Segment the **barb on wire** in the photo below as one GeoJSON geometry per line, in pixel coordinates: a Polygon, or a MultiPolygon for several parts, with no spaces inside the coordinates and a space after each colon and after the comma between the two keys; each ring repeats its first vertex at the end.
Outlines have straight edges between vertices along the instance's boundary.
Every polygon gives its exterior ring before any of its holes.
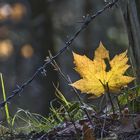
{"type": "Polygon", "coordinates": [[[114,1],[110,2],[104,6],[101,10],[97,11],[95,14],[88,16],[84,19],[84,21],[81,26],[70,39],[66,42],[65,41],[65,46],[55,55],[49,60],[45,62],[42,66],[38,68],[32,76],[25,82],[20,86],[19,85],[14,89],[9,97],[4,101],[0,103],[0,108],[4,107],[6,103],[7,103],[16,96],[16,95],[21,94],[22,91],[37,77],[40,73],[44,73],[44,71],[46,75],[46,70],[45,70],[50,63],[54,60],[60,55],[68,49],[73,42],[77,37],[89,24],[94,19],[98,16],[102,14],[102,13],[108,9],[112,8],[119,0],[112,0],[114,1]]]}

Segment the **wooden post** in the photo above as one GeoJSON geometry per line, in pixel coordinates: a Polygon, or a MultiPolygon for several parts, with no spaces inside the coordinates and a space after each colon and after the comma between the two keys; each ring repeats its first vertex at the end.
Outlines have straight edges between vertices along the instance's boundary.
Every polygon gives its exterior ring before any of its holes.
{"type": "Polygon", "coordinates": [[[128,34],[129,44],[129,50],[130,56],[132,61],[136,76],[137,76],[137,79],[136,79],[139,84],[140,82],[140,26],[139,15],[138,11],[140,11],[140,6],[137,6],[137,4],[139,0],[120,0],[120,4],[123,15],[127,30],[128,34]]]}

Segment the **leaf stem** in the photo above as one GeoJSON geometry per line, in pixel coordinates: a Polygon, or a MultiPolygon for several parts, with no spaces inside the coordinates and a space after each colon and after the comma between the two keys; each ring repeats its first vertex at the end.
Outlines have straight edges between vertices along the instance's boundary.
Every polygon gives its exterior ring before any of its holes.
{"type": "Polygon", "coordinates": [[[112,107],[113,113],[114,115],[115,113],[115,108],[111,98],[110,90],[109,89],[108,82],[105,89],[105,90],[107,94],[112,107]]]}

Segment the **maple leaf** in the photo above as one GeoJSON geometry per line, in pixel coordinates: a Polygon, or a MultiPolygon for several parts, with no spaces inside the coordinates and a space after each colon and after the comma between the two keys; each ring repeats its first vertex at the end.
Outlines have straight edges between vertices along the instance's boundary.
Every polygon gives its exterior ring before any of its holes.
{"type": "Polygon", "coordinates": [[[109,53],[109,51],[104,47],[102,43],[100,43],[99,47],[95,50],[94,59],[92,60],[91,61],[88,57],[79,55],[80,54],[73,53],[74,58],[74,62],[76,66],[75,69],[80,75],[83,78],[71,84],[74,87],[84,93],[91,94],[92,94],[98,97],[105,93],[106,91],[106,87],[108,87],[110,92],[116,93],[116,92],[120,91],[121,87],[125,86],[129,83],[133,81],[135,79],[134,77],[126,76],[124,75],[126,71],[130,66],[126,63],[128,62],[127,51],[115,56],[112,60],[110,60],[109,53]],[[106,69],[109,67],[109,70],[106,69]]]}

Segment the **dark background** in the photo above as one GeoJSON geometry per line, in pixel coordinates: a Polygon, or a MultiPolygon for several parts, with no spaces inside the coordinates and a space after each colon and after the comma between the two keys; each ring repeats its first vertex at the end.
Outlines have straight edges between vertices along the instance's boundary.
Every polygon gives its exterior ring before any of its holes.
{"type": "MultiPolygon", "coordinates": [[[[20,85],[28,79],[34,73],[37,68],[43,64],[45,59],[48,54],[48,50],[55,54],[64,47],[65,41],[71,37],[74,33],[80,26],[84,16],[88,14],[92,14],[103,7],[106,3],[102,0],[31,0],[1,0],[0,3],[0,72],[3,74],[7,96],[11,94],[11,92],[15,87],[16,85],[20,85]]],[[[121,11],[119,7],[114,7],[108,10],[98,17],[90,24],[86,30],[81,33],[69,50],[62,54],[57,60],[58,64],[64,73],[70,77],[72,81],[78,80],[79,76],[73,69],[74,68],[72,55],[72,51],[81,54],[85,54],[92,58],[94,50],[96,49],[101,40],[105,46],[111,52],[111,56],[113,56],[117,53],[121,52],[128,47],[128,41],[126,31],[124,26],[123,19],[121,11]]],[[[55,97],[53,83],[57,84],[58,83],[60,84],[60,88],[62,92],[68,99],[72,100],[76,99],[71,89],[63,79],[53,69],[51,65],[47,69],[47,76],[39,75],[21,94],[21,96],[17,96],[11,101],[10,108],[10,112],[13,113],[17,111],[17,108],[21,108],[33,112],[44,114],[48,114],[49,102],[55,97]]],[[[0,90],[0,101],[3,101],[2,97],[2,93],[0,90]]]]}

